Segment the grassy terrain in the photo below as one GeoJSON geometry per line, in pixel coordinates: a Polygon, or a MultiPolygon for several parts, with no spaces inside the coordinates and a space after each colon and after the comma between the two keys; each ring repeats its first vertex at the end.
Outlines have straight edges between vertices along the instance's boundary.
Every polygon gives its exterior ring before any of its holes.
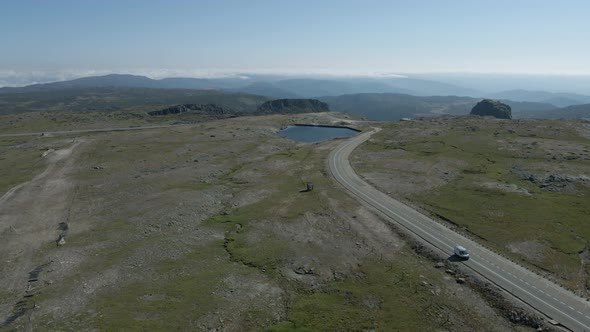
{"type": "Polygon", "coordinates": [[[368,144],[357,151],[357,169],[370,178],[380,174],[391,179],[400,179],[397,188],[414,183],[413,192],[394,189],[395,184],[375,183],[400,198],[412,202],[437,215],[452,222],[457,227],[507,255],[547,272],[556,277],[569,287],[585,291],[589,269],[584,254],[590,240],[590,228],[586,221],[590,208],[587,203],[590,195],[590,183],[582,179],[543,185],[542,180],[532,181],[522,174],[532,174],[541,179],[552,175],[588,176],[590,172],[590,140],[579,134],[585,130],[582,122],[538,121],[501,121],[466,118],[452,118],[390,124],[368,144]],[[436,184],[417,189],[423,183],[436,184]],[[403,167],[411,164],[415,167],[403,167]]]}
{"type": "Polygon", "coordinates": [[[146,114],[146,109],[133,109],[125,111],[101,112],[33,112],[3,115],[0,116],[0,131],[2,134],[25,133],[38,133],[50,131],[61,131],[95,129],[129,127],[163,125],[194,123],[212,120],[213,118],[205,114],[193,113],[187,113],[175,116],[150,116],[146,114]]]}
{"type": "Polygon", "coordinates": [[[0,193],[6,193],[10,188],[31,180],[37,174],[41,172],[47,165],[41,156],[49,149],[58,149],[71,143],[71,139],[63,138],[54,138],[41,140],[25,138],[0,137],[0,168],[2,172],[0,179],[0,193]]]}
{"type": "MultiPolygon", "coordinates": [[[[179,127],[137,132],[91,133],[78,138],[82,142],[70,157],[76,161],[64,180],[72,181],[75,193],[69,207],[69,229],[64,247],[47,242],[35,256],[35,264],[51,262],[40,274],[35,296],[26,300],[31,309],[9,327],[14,329],[162,331],[176,330],[341,331],[376,330],[504,330],[517,328],[497,315],[477,294],[419,256],[390,228],[351,198],[332,181],[325,169],[325,159],[335,143],[299,144],[280,137],[272,132],[287,123],[309,121],[322,122],[322,115],[302,115],[229,119],[179,127]],[[312,192],[300,192],[309,181],[316,187],[312,192]]],[[[27,137],[31,145],[42,138],[27,137]]]]}

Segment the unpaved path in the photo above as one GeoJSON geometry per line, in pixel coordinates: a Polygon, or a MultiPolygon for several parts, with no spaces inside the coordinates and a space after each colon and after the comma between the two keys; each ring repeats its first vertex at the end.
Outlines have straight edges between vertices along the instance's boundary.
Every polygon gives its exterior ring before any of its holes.
{"type": "Polygon", "coordinates": [[[172,125],[143,126],[133,127],[107,128],[89,129],[76,130],[56,131],[37,132],[21,133],[1,134],[0,137],[10,137],[33,136],[47,136],[64,135],[84,133],[112,132],[113,131],[126,131],[139,130],[154,129],[174,127],[185,126],[191,126],[186,124],[174,124],[172,125]]]}
{"type": "MultiPolygon", "coordinates": [[[[5,292],[17,294],[22,293],[27,289],[30,272],[46,262],[35,261],[35,256],[39,248],[50,245],[56,245],[56,239],[60,232],[57,228],[61,222],[66,222],[68,210],[68,206],[72,200],[74,184],[68,178],[74,164],[74,151],[84,141],[74,140],[68,148],[47,152],[43,158],[47,164],[47,168],[41,173],[28,182],[15,186],[0,198],[0,240],[2,244],[0,248],[0,284],[5,292]]],[[[5,316],[10,313],[0,310],[0,315],[5,316]]],[[[2,299],[2,309],[7,305],[2,299]]]]}

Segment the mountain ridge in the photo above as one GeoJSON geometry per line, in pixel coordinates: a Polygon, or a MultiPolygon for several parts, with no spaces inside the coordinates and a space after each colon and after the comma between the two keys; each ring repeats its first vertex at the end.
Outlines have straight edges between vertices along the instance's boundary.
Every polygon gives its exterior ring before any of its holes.
{"type": "MultiPolygon", "coordinates": [[[[411,118],[423,116],[447,115],[468,115],[471,110],[482,98],[451,96],[415,96],[403,94],[377,93],[369,93],[365,94],[355,94],[336,96],[328,96],[317,98],[327,103],[333,111],[343,112],[366,118],[370,120],[385,121],[394,121],[404,118],[411,118]]],[[[515,118],[530,117],[537,117],[541,114],[547,114],[559,110],[556,106],[544,103],[524,102],[516,102],[508,100],[499,100],[510,105],[515,118]]]]}
{"type": "Polygon", "coordinates": [[[56,82],[30,85],[22,87],[6,87],[0,88],[0,94],[65,90],[79,88],[96,88],[100,87],[131,88],[218,90],[250,93],[277,98],[315,98],[321,96],[334,96],[357,93],[401,93],[421,96],[432,95],[461,95],[480,96],[480,92],[475,90],[440,82],[407,77],[385,78],[346,78],[272,77],[255,76],[251,77],[205,78],[176,77],[157,79],[153,79],[143,76],[127,74],[109,74],[109,75],[85,77],[76,79],[56,82]]]}
{"type": "Polygon", "coordinates": [[[488,95],[488,97],[496,99],[507,99],[515,101],[523,101],[534,102],[549,103],[559,107],[565,107],[574,105],[590,103],[590,96],[581,94],[574,93],[550,92],[539,90],[513,89],[499,92],[488,95]]]}

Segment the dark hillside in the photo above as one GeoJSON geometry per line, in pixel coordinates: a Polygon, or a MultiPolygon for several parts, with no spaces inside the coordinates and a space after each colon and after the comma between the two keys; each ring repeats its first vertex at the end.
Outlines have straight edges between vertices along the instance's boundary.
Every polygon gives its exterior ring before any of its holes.
{"type": "Polygon", "coordinates": [[[575,118],[590,119],[590,104],[583,104],[581,105],[575,105],[561,108],[552,110],[547,110],[539,113],[535,116],[549,119],[570,118],[575,118]]]}
{"type": "Polygon", "coordinates": [[[326,112],[330,112],[328,105],[325,103],[315,99],[279,99],[266,102],[258,108],[257,113],[264,114],[273,114],[280,113],[278,114],[297,113],[303,113],[326,112]]]}
{"type": "Polygon", "coordinates": [[[271,83],[267,82],[255,82],[243,87],[237,88],[230,90],[232,91],[252,94],[270,97],[273,98],[296,98],[301,97],[293,92],[288,91],[276,86],[271,83]]]}
{"type": "MultiPolygon", "coordinates": [[[[321,97],[320,99],[330,105],[331,110],[339,112],[345,112],[372,120],[387,121],[395,121],[405,117],[410,118],[421,116],[432,116],[445,114],[456,115],[467,115],[480,99],[468,97],[446,96],[436,96],[422,97],[403,94],[393,94],[387,93],[381,94],[369,93],[367,94],[357,94],[345,95],[334,97],[321,97]]],[[[555,106],[549,104],[525,102],[516,102],[502,100],[511,106],[515,118],[530,117],[540,117],[543,111],[549,111],[557,109],[555,106]]]]}
{"type": "Polygon", "coordinates": [[[232,93],[214,90],[155,89],[139,88],[86,88],[84,89],[69,89],[65,90],[8,94],[0,94],[0,114],[40,111],[62,111],[73,112],[96,111],[110,111],[141,107],[147,110],[159,109],[177,104],[213,104],[239,112],[253,112],[269,98],[241,93],[232,93]]]}
{"type": "Polygon", "coordinates": [[[544,91],[514,90],[510,90],[508,91],[504,91],[489,95],[489,97],[497,99],[506,99],[516,101],[523,101],[534,102],[549,103],[559,107],[565,107],[573,105],[590,103],[590,96],[572,93],[556,93],[544,91]]]}
{"type": "Polygon", "coordinates": [[[41,84],[36,84],[23,87],[10,87],[0,88],[0,94],[23,93],[79,89],[89,88],[114,87],[120,88],[122,87],[135,88],[139,87],[146,88],[156,88],[157,86],[156,82],[148,77],[123,74],[111,74],[111,75],[87,77],[72,80],[41,84]]]}

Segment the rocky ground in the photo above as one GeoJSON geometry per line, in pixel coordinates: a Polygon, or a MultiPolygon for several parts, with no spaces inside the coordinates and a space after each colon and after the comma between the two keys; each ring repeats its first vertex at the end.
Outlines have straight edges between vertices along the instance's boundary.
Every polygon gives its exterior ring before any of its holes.
{"type": "Polygon", "coordinates": [[[586,222],[590,209],[587,203],[590,196],[590,128],[586,120],[504,120],[476,117],[440,117],[407,122],[384,124],[385,129],[367,144],[358,149],[353,157],[355,167],[365,178],[391,195],[412,205],[500,252],[523,263],[584,296],[588,296],[589,277],[588,252],[590,230],[586,222]]]}
{"type": "MultiPolygon", "coordinates": [[[[441,265],[393,228],[357,202],[332,181],[325,169],[326,156],[339,140],[313,144],[297,143],[277,136],[279,128],[292,123],[333,123],[335,115],[310,115],[239,118],[205,122],[189,126],[124,132],[93,133],[57,136],[1,137],[0,159],[4,187],[0,201],[0,284],[7,285],[0,290],[0,330],[34,331],[39,330],[175,330],[230,331],[257,330],[285,331],[330,330],[423,330],[450,331],[487,330],[491,331],[526,330],[522,313],[493,303],[500,298],[474,290],[486,286],[450,266],[441,265]],[[314,191],[302,192],[307,183],[314,183],[314,191]]],[[[451,179],[464,163],[451,159],[443,160],[431,173],[451,179]]],[[[384,161],[382,152],[371,150],[365,161],[384,161]]],[[[420,173],[419,163],[407,166],[420,173]]]]}

